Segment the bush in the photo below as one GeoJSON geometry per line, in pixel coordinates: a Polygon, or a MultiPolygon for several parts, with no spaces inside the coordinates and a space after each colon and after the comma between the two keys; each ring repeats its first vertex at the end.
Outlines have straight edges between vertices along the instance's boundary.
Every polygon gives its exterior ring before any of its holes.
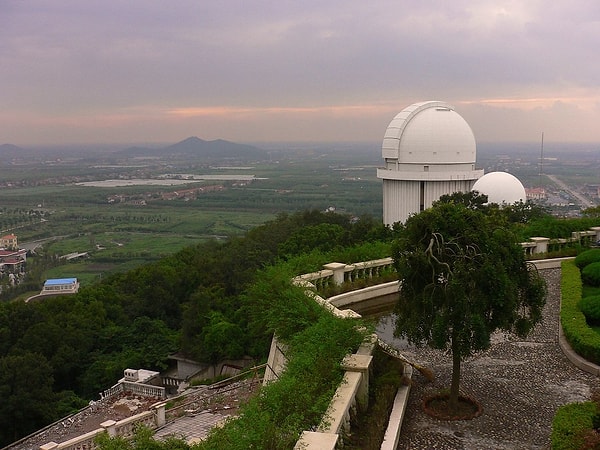
{"type": "Polygon", "coordinates": [[[580,273],[573,260],[562,262],[561,292],[562,300],[560,315],[561,323],[565,337],[575,352],[584,358],[596,364],[600,364],[600,335],[590,328],[584,315],[578,307],[582,297],[582,286],[580,273]]]}
{"type": "Polygon", "coordinates": [[[600,324],[600,295],[596,296],[592,296],[584,297],[581,301],[579,306],[581,311],[582,311],[590,325],[596,325],[600,324]]]}
{"type": "MultiPolygon", "coordinates": [[[[366,336],[359,329],[355,320],[338,318],[312,300],[308,300],[317,305],[318,311],[307,311],[303,305],[296,311],[291,310],[297,303],[298,298],[294,296],[282,300],[290,304],[289,310],[279,309],[273,314],[281,314],[285,329],[289,319],[283,316],[290,314],[296,319],[306,314],[295,334],[285,333],[287,338],[284,342],[287,347],[286,355],[289,359],[285,370],[275,382],[263,387],[259,395],[250,399],[243,407],[240,417],[228,421],[225,426],[212,429],[208,438],[197,446],[197,450],[242,450],[253,448],[277,450],[293,448],[303,430],[315,429],[319,424],[343,376],[341,362],[346,355],[355,350],[366,336]]],[[[289,295],[291,291],[279,292],[274,296],[289,295]]],[[[276,335],[281,336],[277,330],[276,335]]]]}
{"type": "Polygon", "coordinates": [[[600,249],[589,249],[577,255],[575,259],[575,264],[580,270],[591,263],[600,262],[600,249]]]}
{"type": "Polygon", "coordinates": [[[589,401],[588,402],[568,404],[563,406],[558,409],[554,417],[552,425],[551,441],[553,450],[577,450],[583,448],[592,448],[583,445],[587,443],[586,434],[586,430],[592,430],[594,426],[594,421],[598,414],[598,409],[596,403],[589,401]]]}
{"type": "Polygon", "coordinates": [[[581,271],[581,275],[583,282],[592,286],[600,286],[600,261],[598,262],[590,263],[584,267],[581,271]]]}

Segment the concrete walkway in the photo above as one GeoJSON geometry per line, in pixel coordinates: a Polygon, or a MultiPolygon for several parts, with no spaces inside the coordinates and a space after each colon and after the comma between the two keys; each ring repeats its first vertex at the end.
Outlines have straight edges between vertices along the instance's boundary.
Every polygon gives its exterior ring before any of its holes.
{"type": "Polygon", "coordinates": [[[193,416],[187,416],[180,418],[173,422],[169,423],[160,429],[154,434],[154,438],[158,440],[163,440],[169,437],[174,437],[185,441],[191,444],[199,441],[205,439],[210,430],[223,422],[229,417],[224,415],[212,413],[205,411],[193,416]]]}

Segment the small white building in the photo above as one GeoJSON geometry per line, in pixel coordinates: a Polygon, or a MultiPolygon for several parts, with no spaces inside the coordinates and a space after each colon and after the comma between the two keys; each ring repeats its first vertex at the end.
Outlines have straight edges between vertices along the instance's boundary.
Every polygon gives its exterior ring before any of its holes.
{"type": "Polygon", "coordinates": [[[40,294],[45,295],[68,294],[72,294],[78,292],[79,287],[79,283],[77,278],[63,278],[59,279],[49,279],[45,281],[43,288],[40,294]]]}

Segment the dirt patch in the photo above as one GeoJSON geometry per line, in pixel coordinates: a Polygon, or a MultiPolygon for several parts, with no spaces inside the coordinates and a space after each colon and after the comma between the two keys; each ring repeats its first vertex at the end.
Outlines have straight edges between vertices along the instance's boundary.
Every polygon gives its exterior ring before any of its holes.
{"type": "Polygon", "coordinates": [[[469,420],[479,416],[482,412],[482,407],[477,401],[467,396],[459,395],[457,405],[454,409],[450,407],[450,398],[449,394],[443,393],[427,396],[423,401],[423,408],[427,414],[435,418],[443,420],[469,420]]]}

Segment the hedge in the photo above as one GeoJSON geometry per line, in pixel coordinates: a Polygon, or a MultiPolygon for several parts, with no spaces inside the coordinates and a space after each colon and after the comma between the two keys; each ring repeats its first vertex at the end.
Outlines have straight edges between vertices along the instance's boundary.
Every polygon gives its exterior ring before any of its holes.
{"type": "Polygon", "coordinates": [[[598,262],[591,263],[587,265],[581,270],[581,274],[583,282],[587,285],[594,286],[600,286],[600,261],[598,262]]]}
{"type": "Polygon", "coordinates": [[[593,429],[594,423],[594,419],[598,414],[596,402],[589,401],[588,402],[568,404],[560,407],[557,411],[553,420],[551,438],[552,450],[577,450],[591,447],[583,447],[585,440],[585,431],[593,429]]]}
{"type": "Polygon", "coordinates": [[[584,315],[579,308],[579,303],[582,297],[582,284],[580,272],[573,260],[562,262],[562,270],[561,289],[562,301],[560,314],[562,329],[567,340],[575,352],[587,360],[596,364],[600,364],[600,335],[590,328],[587,323],[584,315]]]}
{"type": "Polygon", "coordinates": [[[600,261],[600,249],[591,249],[580,253],[576,256],[575,261],[575,265],[580,269],[582,269],[589,264],[594,263],[600,261]]]}
{"type": "Polygon", "coordinates": [[[588,322],[592,325],[596,325],[600,324],[600,295],[593,295],[582,298],[579,307],[582,312],[585,316],[588,322]]]}

